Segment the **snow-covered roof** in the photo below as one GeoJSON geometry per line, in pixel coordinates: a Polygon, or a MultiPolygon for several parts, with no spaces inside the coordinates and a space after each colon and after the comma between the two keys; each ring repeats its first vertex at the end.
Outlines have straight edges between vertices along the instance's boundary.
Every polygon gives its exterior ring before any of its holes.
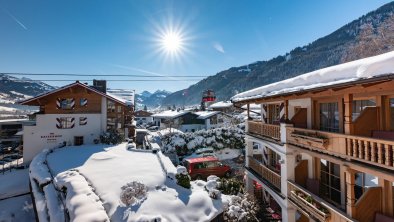
{"type": "Polygon", "coordinates": [[[196,114],[198,116],[197,119],[206,119],[210,117],[220,113],[219,111],[197,111],[199,112],[194,112],[194,114],[196,114]]]}
{"type": "Polygon", "coordinates": [[[134,104],[134,100],[133,97],[128,98],[130,99],[126,99],[123,97],[119,96],[112,93],[106,92],[107,95],[118,100],[127,105],[132,105],[134,104]]]}
{"type": "MultiPolygon", "coordinates": [[[[255,104],[253,103],[249,105],[249,108],[252,110],[261,110],[261,105],[259,104],[255,104]]],[[[243,105],[242,107],[243,109],[247,109],[247,105],[243,105]]]]}
{"type": "Polygon", "coordinates": [[[311,72],[285,80],[263,86],[237,94],[231,98],[231,102],[240,102],[248,100],[274,96],[301,91],[310,90],[316,88],[351,82],[357,80],[370,78],[394,73],[394,51],[387,53],[350,62],[325,68],[311,72]]]}
{"type": "Polygon", "coordinates": [[[79,81],[74,82],[76,83],[72,83],[56,89],[54,90],[43,93],[29,99],[28,99],[21,101],[18,102],[19,104],[26,105],[26,104],[35,100],[52,94],[63,90],[71,87],[78,86],[76,85],[81,86],[100,95],[124,105],[130,105],[134,104],[128,101],[117,96],[114,97],[114,95],[109,95],[108,93],[104,93],[95,89],[94,88],[87,85],[79,82],[79,81]]]}
{"type": "Polygon", "coordinates": [[[171,119],[179,117],[186,114],[190,112],[191,111],[186,111],[182,110],[178,111],[167,110],[159,113],[157,113],[152,115],[152,117],[159,118],[167,119],[171,119]]]}
{"type": "Polygon", "coordinates": [[[62,208],[52,204],[57,202],[57,193],[56,189],[47,190],[47,186],[54,186],[60,190],[66,190],[65,197],[66,207],[69,213],[71,221],[105,221],[108,217],[112,222],[125,221],[209,221],[223,211],[223,201],[210,198],[208,193],[205,189],[205,182],[192,183],[192,189],[185,189],[177,184],[174,178],[177,170],[168,158],[160,152],[155,153],[151,151],[137,150],[130,151],[125,148],[127,144],[123,143],[115,146],[101,145],[84,145],[76,147],[65,147],[50,153],[46,152],[41,153],[33,160],[35,164],[31,168],[30,177],[35,179],[43,188],[44,192],[34,188],[35,196],[40,193],[44,200],[42,206],[38,209],[38,213],[47,212],[51,218],[57,218],[53,215],[62,215],[62,208]],[[123,186],[134,181],[141,183],[146,186],[146,195],[131,206],[123,204],[121,195],[123,186]],[[49,168],[55,178],[51,181],[49,168]]]}
{"type": "MultiPolygon", "coordinates": [[[[0,120],[0,123],[9,123],[13,122],[17,123],[22,122],[27,122],[30,120],[28,119],[2,119],[4,120],[0,120]]],[[[32,122],[34,122],[33,120],[32,122]]]]}
{"type": "Polygon", "coordinates": [[[233,104],[229,101],[219,101],[221,102],[213,103],[213,104],[208,107],[210,108],[227,108],[232,106],[233,104]]]}

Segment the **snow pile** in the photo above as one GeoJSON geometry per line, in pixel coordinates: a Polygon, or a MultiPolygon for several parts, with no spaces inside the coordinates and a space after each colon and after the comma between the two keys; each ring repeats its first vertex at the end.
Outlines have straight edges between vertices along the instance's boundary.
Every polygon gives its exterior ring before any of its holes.
{"type": "Polygon", "coordinates": [[[177,174],[181,174],[186,175],[188,174],[187,171],[186,167],[182,166],[177,166],[176,170],[177,168],[177,174]]]}
{"type": "Polygon", "coordinates": [[[65,221],[65,217],[64,210],[63,206],[57,195],[57,192],[53,184],[47,184],[43,189],[45,195],[45,199],[49,217],[51,222],[52,221],[65,221]]]}
{"type": "Polygon", "coordinates": [[[218,102],[213,104],[208,107],[212,109],[215,108],[227,108],[233,106],[233,104],[229,101],[220,101],[218,102]]]}
{"type": "Polygon", "coordinates": [[[210,147],[214,148],[214,149],[233,148],[239,149],[244,147],[244,131],[237,127],[231,127],[227,128],[216,128],[214,129],[197,131],[193,133],[177,134],[179,133],[172,134],[168,134],[162,137],[161,140],[163,144],[163,148],[164,152],[172,152],[176,151],[180,155],[184,155],[193,151],[199,148],[210,147]]]}
{"type": "Polygon", "coordinates": [[[152,117],[156,118],[169,119],[173,119],[179,117],[188,113],[189,113],[189,111],[179,110],[181,111],[171,110],[168,110],[158,113],[152,115],[152,117]]]}
{"type": "MultiPolygon", "coordinates": [[[[84,145],[76,147],[65,147],[61,149],[56,149],[40,162],[46,162],[50,172],[54,175],[55,179],[43,188],[46,190],[42,192],[31,176],[34,196],[40,221],[53,220],[50,218],[60,218],[62,213],[67,213],[71,221],[169,221],[173,222],[190,221],[210,221],[224,211],[224,195],[216,199],[212,199],[205,188],[205,182],[191,183],[191,189],[186,189],[178,185],[172,175],[184,175],[186,169],[173,166],[168,158],[161,153],[131,152],[126,149],[126,143],[115,145],[84,145]],[[145,190],[135,184],[127,185],[130,181],[137,181],[145,186],[145,190]],[[135,204],[142,198],[144,203],[135,204]],[[64,206],[64,212],[62,212],[62,206],[64,206]]],[[[37,164],[33,168],[42,166],[37,164]]]]}
{"type": "Polygon", "coordinates": [[[121,192],[120,196],[121,202],[127,206],[138,204],[140,204],[146,197],[147,193],[147,189],[145,185],[136,181],[133,181],[121,187],[121,192]]]}
{"type": "Polygon", "coordinates": [[[361,79],[364,79],[394,73],[394,51],[383,54],[346,63],[321,69],[292,78],[256,88],[236,95],[230,99],[234,102],[239,102],[245,100],[273,96],[293,92],[305,90],[309,90],[314,88],[349,82],[361,79]]]}
{"type": "Polygon", "coordinates": [[[205,183],[205,188],[208,192],[210,197],[213,199],[219,199],[221,197],[221,193],[217,188],[219,184],[218,182],[219,178],[217,176],[211,175],[212,176],[208,176],[207,181],[206,185],[205,183]]]}
{"type": "Polygon", "coordinates": [[[94,193],[92,189],[89,185],[84,177],[80,175],[77,171],[73,170],[69,170],[58,174],[55,179],[55,184],[57,188],[65,192],[66,200],[66,207],[69,213],[70,219],[72,221],[110,221],[99,197],[94,193]]]}
{"type": "Polygon", "coordinates": [[[46,158],[49,152],[49,150],[44,150],[37,155],[36,155],[30,164],[30,177],[34,179],[38,184],[41,188],[52,181],[52,178],[47,165],[46,158]]]}
{"type": "Polygon", "coordinates": [[[198,112],[194,112],[194,114],[196,114],[198,116],[197,119],[206,119],[215,115],[219,114],[221,112],[217,111],[200,111],[198,112]]]}

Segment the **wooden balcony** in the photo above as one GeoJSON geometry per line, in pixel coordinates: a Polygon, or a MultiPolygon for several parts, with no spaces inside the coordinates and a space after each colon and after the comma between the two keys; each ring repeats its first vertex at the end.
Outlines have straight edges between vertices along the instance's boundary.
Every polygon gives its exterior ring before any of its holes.
{"type": "Polygon", "coordinates": [[[299,211],[302,212],[308,216],[314,218],[318,221],[325,222],[350,222],[355,220],[351,218],[347,215],[317,196],[313,194],[304,188],[298,185],[291,181],[288,181],[287,185],[288,187],[288,198],[299,211]]]}
{"type": "Polygon", "coordinates": [[[254,158],[250,156],[248,156],[249,163],[249,167],[254,171],[260,176],[271,184],[279,191],[281,190],[281,176],[272,170],[265,166],[260,162],[254,158]]]}
{"type": "Polygon", "coordinates": [[[280,140],[280,126],[278,125],[269,124],[265,124],[261,122],[257,121],[248,121],[248,132],[257,135],[272,138],[276,140],[280,140]]]}
{"type": "Polygon", "coordinates": [[[287,127],[287,143],[321,152],[340,157],[345,159],[354,160],[386,168],[392,170],[394,169],[394,141],[385,140],[366,137],[357,136],[326,132],[314,130],[289,127],[287,127]]]}

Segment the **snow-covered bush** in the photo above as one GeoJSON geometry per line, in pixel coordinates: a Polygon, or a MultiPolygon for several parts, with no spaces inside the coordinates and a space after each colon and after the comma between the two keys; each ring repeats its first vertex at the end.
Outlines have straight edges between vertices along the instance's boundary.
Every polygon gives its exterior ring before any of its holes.
{"type": "Polygon", "coordinates": [[[115,145],[121,143],[123,141],[123,137],[115,130],[110,130],[106,132],[105,132],[100,135],[100,142],[104,144],[113,144],[115,145]]]}
{"type": "Polygon", "coordinates": [[[219,184],[218,181],[220,179],[216,176],[214,175],[210,175],[212,176],[208,176],[207,181],[205,185],[205,189],[208,191],[209,195],[212,199],[219,199],[221,197],[221,193],[217,188],[219,184]]]}
{"type": "Polygon", "coordinates": [[[162,137],[161,140],[163,144],[164,152],[169,152],[176,151],[178,155],[184,155],[192,152],[199,148],[207,147],[211,147],[217,150],[225,148],[235,148],[239,149],[244,147],[244,137],[245,135],[244,130],[238,127],[230,127],[228,128],[218,128],[207,130],[203,130],[197,131],[193,133],[177,133],[167,134],[162,137]]]}
{"type": "Polygon", "coordinates": [[[120,198],[122,203],[128,206],[130,205],[134,205],[140,202],[144,199],[146,198],[147,192],[147,187],[143,184],[136,181],[135,181],[128,183],[121,187],[122,192],[121,190],[120,198]]]}
{"type": "Polygon", "coordinates": [[[218,182],[217,190],[218,188],[223,194],[230,195],[237,195],[242,192],[243,187],[243,183],[238,180],[234,178],[226,179],[228,178],[220,178],[218,182]]]}
{"type": "Polygon", "coordinates": [[[213,189],[209,191],[209,196],[213,199],[219,199],[221,197],[221,193],[220,191],[216,189],[213,189]]]}
{"type": "Polygon", "coordinates": [[[257,217],[256,216],[260,210],[259,205],[253,197],[247,194],[241,194],[237,195],[231,196],[228,206],[225,207],[223,217],[224,217],[224,221],[231,222],[237,222],[241,221],[243,222],[258,221],[257,217]]]}
{"type": "Polygon", "coordinates": [[[175,176],[177,184],[185,188],[189,189],[191,186],[190,181],[190,177],[187,172],[186,168],[182,166],[178,166],[177,169],[177,174],[175,176]]]}

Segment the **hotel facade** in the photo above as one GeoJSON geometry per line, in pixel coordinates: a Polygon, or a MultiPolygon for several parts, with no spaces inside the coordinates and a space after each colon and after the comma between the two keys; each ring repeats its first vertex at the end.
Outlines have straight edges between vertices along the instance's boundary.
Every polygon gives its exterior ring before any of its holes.
{"type": "Polygon", "coordinates": [[[247,104],[248,109],[252,104],[259,104],[261,108],[261,118],[255,119],[249,118],[246,125],[246,186],[248,191],[264,202],[264,206],[273,213],[280,215],[282,221],[296,222],[319,221],[343,222],[348,221],[394,221],[394,64],[394,52],[384,54],[319,70],[276,83],[264,86],[241,93],[232,98],[232,102],[239,106],[247,104]]]}
{"type": "Polygon", "coordinates": [[[135,126],[133,123],[133,114],[134,108],[133,99],[126,100],[106,92],[106,85],[105,81],[94,81],[93,87],[82,83],[76,82],[21,102],[20,104],[25,105],[38,106],[40,110],[35,116],[36,124],[32,126],[24,126],[23,141],[23,153],[24,163],[29,164],[33,157],[44,149],[49,149],[57,147],[61,144],[68,145],[77,145],[98,143],[100,134],[109,130],[114,130],[121,134],[125,138],[134,137],[135,126]]]}

